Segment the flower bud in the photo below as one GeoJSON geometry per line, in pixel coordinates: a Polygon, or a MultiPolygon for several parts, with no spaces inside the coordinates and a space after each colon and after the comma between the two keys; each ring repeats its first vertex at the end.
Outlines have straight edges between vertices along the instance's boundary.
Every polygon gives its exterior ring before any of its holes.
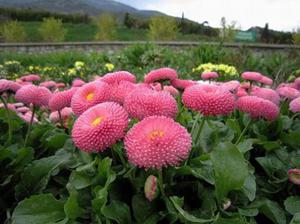
{"type": "Polygon", "coordinates": [[[289,179],[293,184],[300,185],[300,169],[291,169],[289,170],[288,171],[288,177],[289,179]]]}
{"type": "Polygon", "coordinates": [[[144,189],[145,196],[150,202],[157,197],[157,196],[159,192],[157,180],[157,177],[152,175],[149,175],[145,182],[144,189]]]}

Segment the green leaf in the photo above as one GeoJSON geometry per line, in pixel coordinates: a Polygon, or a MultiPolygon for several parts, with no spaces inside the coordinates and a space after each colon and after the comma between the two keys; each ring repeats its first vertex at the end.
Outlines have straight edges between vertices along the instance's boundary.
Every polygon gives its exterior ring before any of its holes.
{"type": "Polygon", "coordinates": [[[298,149],[300,148],[300,132],[296,131],[292,131],[288,133],[285,133],[283,132],[280,137],[280,138],[284,144],[288,145],[297,150],[298,149]]]}
{"type": "Polygon", "coordinates": [[[242,141],[237,145],[238,150],[242,153],[244,154],[245,153],[249,151],[253,148],[253,144],[258,140],[255,139],[246,139],[242,141]]]}
{"type": "Polygon", "coordinates": [[[216,219],[204,219],[196,217],[190,214],[181,208],[182,201],[183,200],[176,196],[171,196],[170,199],[176,209],[179,213],[182,218],[187,221],[194,223],[208,223],[213,221],[216,219]]]}
{"type": "Polygon", "coordinates": [[[248,168],[243,156],[236,147],[232,143],[227,142],[221,143],[217,145],[211,153],[211,158],[215,172],[216,190],[218,200],[220,201],[232,190],[240,190],[243,186],[246,179],[248,175],[248,168]]]}
{"type": "Polygon", "coordinates": [[[67,162],[70,157],[70,154],[66,153],[62,154],[63,153],[59,153],[56,155],[52,156],[33,161],[33,162],[26,167],[22,175],[22,179],[16,187],[17,193],[19,196],[21,195],[25,196],[29,194],[34,194],[41,193],[46,187],[50,178],[50,177],[54,171],[62,165],[67,162]]]}
{"type": "Polygon", "coordinates": [[[69,181],[69,183],[77,190],[79,190],[83,189],[92,185],[93,176],[90,176],[83,172],[81,172],[73,171],[70,176],[69,181]]]}
{"type": "Polygon", "coordinates": [[[12,216],[13,223],[18,224],[44,224],[57,223],[65,218],[65,215],[63,206],[64,206],[63,202],[57,200],[50,194],[42,194],[40,195],[35,195],[31,197],[20,202],[15,209],[12,216]]]}
{"type": "Polygon", "coordinates": [[[300,224],[300,212],[296,213],[295,213],[290,223],[288,224],[300,224]]]}
{"type": "Polygon", "coordinates": [[[143,223],[154,214],[155,214],[155,207],[153,202],[149,202],[142,194],[136,194],[138,195],[134,195],[132,199],[132,208],[134,216],[138,223],[143,223]]]}
{"type": "Polygon", "coordinates": [[[59,133],[52,136],[50,136],[46,139],[45,143],[45,146],[50,149],[59,149],[63,147],[66,141],[69,137],[69,135],[63,133],[59,133]]]}
{"type": "Polygon", "coordinates": [[[291,214],[294,215],[298,212],[300,212],[300,196],[290,196],[292,197],[288,197],[284,202],[284,204],[286,211],[287,211],[291,214]]]}
{"type": "Polygon", "coordinates": [[[213,223],[216,224],[248,224],[248,222],[244,219],[246,218],[240,217],[232,217],[228,218],[220,218],[215,222],[213,223]]]}
{"type": "Polygon", "coordinates": [[[256,185],[255,176],[253,174],[249,174],[245,181],[243,186],[241,190],[248,198],[251,202],[252,201],[255,199],[256,193],[256,185]]]}
{"type": "Polygon", "coordinates": [[[258,215],[259,212],[257,208],[238,208],[238,211],[240,215],[253,217],[258,215]]]}
{"type": "Polygon", "coordinates": [[[131,223],[131,219],[130,210],[128,206],[124,203],[120,201],[113,200],[110,205],[102,207],[101,212],[104,216],[110,219],[115,221],[119,224],[129,224],[131,223]]]}
{"type": "Polygon", "coordinates": [[[251,207],[260,209],[259,210],[259,212],[263,214],[271,220],[276,224],[284,224],[286,223],[286,219],[285,214],[283,210],[279,205],[277,202],[272,201],[268,199],[261,199],[252,203],[251,207]]]}
{"type": "Polygon", "coordinates": [[[66,215],[69,220],[75,220],[83,214],[84,210],[79,206],[78,201],[78,192],[74,191],[71,191],[71,193],[67,201],[64,206],[64,210],[66,215]]]}

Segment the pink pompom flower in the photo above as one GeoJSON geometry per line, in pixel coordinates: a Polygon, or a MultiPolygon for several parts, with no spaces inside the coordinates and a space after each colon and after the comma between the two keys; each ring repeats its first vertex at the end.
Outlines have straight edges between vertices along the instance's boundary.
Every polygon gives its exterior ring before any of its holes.
{"type": "Polygon", "coordinates": [[[16,93],[14,92],[18,92],[16,91],[19,90],[22,86],[18,83],[13,81],[9,81],[10,83],[9,91],[10,89],[10,91],[16,93]]]}
{"type": "MultiPolygon", "coordinates": [[[[27,123],[30,123],[31,121],[32,116],[32,112],[30,111],[26,112],[25,114],[19,113],[18,114],[19,117],[27,123]]],[[[32,123],[38,123],[38,120],[36,116],[34,114],[33,118],[32,123]]]]}
{"type": "Polygon", "coordinates": [[[125,97],[127,96],[133,91],[137,88],[135,84],[131,82],[125,81],[120,81],[119,83],[115,83],[110,85],[110,100],[114,102],[116,102],[122,105],[123,105],[125,97]]]}
{"type": "Polygon", "coordinates": [[[0,82],[0,93],[4,92],[8,90],[9,90],[10,86],[10,81],[5,79],[1,79],[0,82]]]}
{"type": "Polygon", "coordinates": [[[198,111],[205,116],[212,115],[213,116],[230,114],[234,109],[234,105],[235,101],[233,94],[226,90],[221,87],[213,85],[197,85],[186,88],[182,96],[182,100],[185,106],[193,110],[198,111]]]}
{"type": "Polygon", "coordinates": [[[289,107],[290,110],[295,113],[298,112],[300,112],[300,97],[298,97],[294,99],[290,102],[289,107]]]}
{"type": "Polygon", "coordinates": [[[33,82],[38,81],[40,80],[40,76],[36,74],[31,74],[23,76],[20,78],[21,81],[26,82],[33,82]]]}
{"type": "Polygon", "coordinates": [[[172,86],[164,86],[163,89],[163,91],[169,92],[170,94],[174,96],[178,96],[179,95],[179,91],[175,88],[172,86]]]}
{"type": "Polygon", "coordinates": [[[73,80],[72,85],[72,87],[80,87],[84,85],[85,83],[82,79],[76,78],[78,79],[73,80]]]}
{"type": "Polygon", "coordinates": [[[256,87],[252,89],[251,95],[259,97],[264,99],[269,100],[274,103],[274,104],[279,105],[280,101],[280,97],[278,93],[274,90],[273,89],[265,88],[256,87]]]}
{"type": "Polygon", "coordinates": [[[161,68],[159,69],[153,70],[151,71],[145,76],[144,81],[146,83],[153,83],[158,81],[171,80],[177,79],[177,73],[174,69],[168,68],[161,68]]]}
{"type": "Polygon", "coordinates": [[[175,166],[179,165],[181,161],[187,158],[191,149],[191,137],[187,130],[178,123],[173,120],[173,119],[162,116],[152,116],[146,118],[131,128],[128,132],[125,138],[125,148],[129,162],[141,168],[149,169],[150,168],[160,169],[169,166],[175,166]]]}
{"type": "Polygon", "coordinates": [[[221,84],[220,86],[224,89],[225,89],[231,92],[236,92],[238,89],[240,85],[240,82],[235,80],[231,80],[233,81],[230,81],[222,83],[221,84]]]}
{"type": "Polygon", "coordinates": [[[57,111],[61,110],[66,107],[70,107],[71,105],[71,101],[74,94],[78,89],[79,88],[75,87],[68,90],[56,92],[53,94],[49,101],[49,107],[51,111],[57,111]]]}
{"type": "Polygon", "coordinates": [[[204,72],[201,74],[201,78],[205,80],[215,79],[219,77],[218,73],[216,72],[204,72]]]}
{"type": "Polygon", "coordinates": [[[251,81],[255,81],[257,82],[261,80],[263,76],[262,75],[261,73],[255,72],[251,72],[247,71],[247,72],[242,73],[241,77],[245,80],[251,81]]]}
{"type": "Polygon", "coordinates": [[[15,110],[19,113],[26,113],[31,110],[29,108],[24,106],[25,107],[19,107],[15,110]]]}
{"type": "Polygon", "coordinates": [[[47,88],[33,85],[28,85],[24,86],[17,91],[15,97],[16,100],[25,104],[32,104],[36,106],[42,106],[47,107],[49,102],[49,100],[52,95],[52,93],[47,88]]]}
{"type": "Polygon", "coordinates": [[[136,76],[127,71],[116,71],[118,72],[109,73],[105,74],[100,80],[109,84],[111,84],[118,83],[122,81],[126,81],[134,83],[136,82],[136,76]]]}
{"type": "Polygon", "coordinates": [[[158,92],[158,91],[153,90],[145,88],[138,88],[133,91],[125,98],[124,103],[124,108],[129,114],[131,118],[136,118],[140,120],[150,116],[157,115],[161,115],[173,118],[175,117],[178,111],[177,104],[176,100],[168,93],[163,91],[158,92]]]}
{"type": "Polygon", "coordinates": [[[171,85],[176,88],[180,90],[183,90],[188,87],[193,85],[197,85],[197,82],[192,80],[191,80],[176,79],[172,80],[171,81],[171,85]]]}
{"type": "MultiPolygon", "coordinates": [[[[73,112],[71,108],[70,107],[66,107],[64,108],[60,111],[61,115],[61,118],[63,123],[65,127],[67,127],[69,119],[73,114],[73,112]]],[[[50,114],[49,118],[51,122],[56,123],[60,121],[60,118],[59,113],[60,112],[56,111],[50,114]]]]}
{"type": "Polygon", "coordinates": [[[52,81],[47,81],[40,83],[39,87],[40,86],[45,87],[49,89],[55,88],[56,86],[56,82],[52,81]]]}
{"type": "Polygon", "coordinates": [[[67,86],[63,83],[56,83],[56,88],[61,89],[65,88],[67,86]]]}
{"type": "Polygon", "coordinates": [[[126,129],[128,125],[128,115],[125,110],[121,106],[116,103],[112,102],[105,102],[92,107],[86,111],[75,121],[72,132],[72,137],[75,144],[78,148],[87,152],[99,152],[103,151],[107,148],[114,144],[119,140],[124,137],[126,129]]]}
{"type": "Polygon", "coordinates": [[[270,78],[266,76],[262,76],[262,78],[257,82],[264,84],[265,85],[272,86],[273,84],[273,80],[270,78]]]}
{"type": "Polygon", "coordinates": [[[266,119],[269,120],[273,120],[277,118],[279,114],[279,107],[271,101],[263,99],[259,97],[255,96],[245,96],[239,98],[236,103],[236,108],[241,111],[247,113],[249,113],[252,118],[257,118],[261,117],[266,119]]]}
{"type": "Polygon", "coordinates": [[[297,89],[286,86],[282,87],[280,87],[276,90],[279,95],[284,99],[288,99],[289,100],[297,98],[299,95],[300,97],[300,93],[297,89]]]}
{"type": "Polygon", "coordinates": [[[78,116],[91,107],[97,104],[105,102],[110,100],[110,88],[108,84],[104,82],[100,81],[96,81],[86,84],[78,89],[74,94],[71,101],[71,107],[75,115],[78,116]]]}

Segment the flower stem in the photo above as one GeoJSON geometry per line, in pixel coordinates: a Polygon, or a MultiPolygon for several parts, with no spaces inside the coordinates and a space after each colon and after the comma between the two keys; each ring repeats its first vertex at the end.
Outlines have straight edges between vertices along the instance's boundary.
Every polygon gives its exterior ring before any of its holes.
{"type": "Polygon", "coordinates": [[[206,117],[204,116],[201,121],[200,126],[198,132],[196,136],[195,143],[197,143],[203,128],[204,124],[206,120],[206,117]]]}
{"type": "Polygon", "coordinates": [[[34,105],[33,104],[33,108],[31,117],[30,122],[28,126],[27,132],[24,144],[24,147],[26,147],[28,140],[30,134],[31,128],[33,121],[35,113],[35,109],[36,109],[34,105]]]}
{"type": "Polygon", "coordinates": [[[196,124],[198,121],[200,117],[200,115],[198,112],[195,117],[195,119],[192,126],[191,133],[193,136],[193,132],[195,131],[196,124]]]}
{"type": "Polygon", "coordinates": [[[5,110],[8,126],[8,144],[10,144],[12,139],[12,128],[10,118],[9,112],[10,113],[6,100],[1,96],[0,95],[0,100],[1,100],[5,108],[5,110]]]}
{"type": "Polygon", "coordinates": [[[159,171],[158,169],[158,184],[161,191],[161,193],[163,197],[163,199],[167,199],[166,193],[165,193],[163,185],[163,172],[162,167],[159,171]]]}
{"type": "Polygon", "coordinates": [[[61,112],[59,109],[58,112],[60,123],[62,128],[64,128],[64,125],[62,117],[61,112]]]}
{"type": "Polygon", "coordinates": [[[249,121],[246,126],[245,126],[243,130],[239,136],[236,142],[235,141],[235,145],[239,144],[239,143],[241,139],[245,134],[249,127],[252,122],[252,120],[249,120],[249,121]]]}

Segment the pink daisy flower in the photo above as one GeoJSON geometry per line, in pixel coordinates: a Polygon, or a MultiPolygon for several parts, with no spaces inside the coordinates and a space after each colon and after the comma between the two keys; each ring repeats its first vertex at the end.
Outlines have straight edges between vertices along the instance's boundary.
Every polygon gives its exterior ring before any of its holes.
{"type": "Polygon", "coordinates": [[[262,77],[259,81],[259,83],[261,83],[265,85],[272,86],[273,84],[273,80],[270,78],[266,76],[262,76],[262,77]]]}
{"type": "MultiPolygon", "coordinates": [[[[62,119],[64,122],[64,123],[72,116],[73,112],[71,108],[70,107],[66,107],[64,108],[60,111],[62,119]]],[[[49,117],[50,121],[52,121],[54,123],[61,121],[60,120],[58,111],[54,111],[56,112],[52,112],[49,117]]]]}
{"type": "Polygon", "coordinates": [[[127,71],[116,71],[118,72],[109,73],[105,74],[100,80],[109,84],[118,83],[122,81],[126,81],[134,83],[136,82],[136,76],[127,71]]]}
{"type": "Polygon", "coordinates": [[[173,118],[175,117],[178,111],[177,104],[176,100],[168,93],[162,91],[160,92],[145,88],[138,88],[132,92],[125,98],[124,103],[124,108],[129,114],[131,118],[136,118],[140,120],[150,116],[157,115],[161,115],[173,118]]]}
{"type": "Polygon", "coordinates": [[[105,102],[90,108],[86,111],[75,121],[72,132],[72,137],[74,142],[76,146],[82,150],[89,152],[99,152],[103,151],[107,148],[114,144],[119,140],[124,137],[126,129],[128,125],[128,115],[125,110],[121,106],[116,103],[110,102],[105,102]]]}
{"type": "Polygon", "coordinates": [[[0,79],[0,93],[4,92],[8,90],[9,90],[10,86],[10,81],[9,81],[5,79],[0,79]]]}
{"type": "Polygon", "coordinates": [[[49,100],[52,95],[52,93],[46,88],[33,85],[28,85],[24,86],[17,91],[15,97],[16,100],[25,104],[32,104],[36,106],[43,106],[47,107],[49,102],[49,100]]]}
{"type": "Polygon", "coordinates": [[[299,77],[295,79],[294,82],[294,83],[298,90],[300,89],[300,77],[299,77]]]}
{"type": "Polygon", "coordinates": [[[162,86],[161,83],[155,82],[157,83],[151,83],[150,85],[153,90],[157,91],[161,91],[162,90],[162,86]]]}
{"type": "Polygon", "coordinates": [[[71,106],[73,111],[76,116],[78,116],[91,107],[95,105],[109,100],[110,98],[110,88],[108,84],[104,82],[99,81],[95,81],[90,83],[86,84],[78,89],[74,94],[71,101],[71,106]]]}
{"type": "Polygon", "coordinates": [[[247,71],[247,72],[242,73],[241,77],[245,80],[254,81],[258,82],[259,81],[261,80],[263,76],[262,75],[261,73],[255,72],[251,72],[247,71]]]}
{"type": "Polygon", "coordinates": [[[21,107],[25,106],[23,105],[25,104],[18,102],[20,103],[14,103],[14,105],[16,108],[21,107]]]}
{"type": "Polygon", "coordinates": [[[29,108],[24,106],[25,107],[19,107],[15,110],[19,113],[26,113],[31,110],[29,108]]]}
{"type": "Polygon", "coordinates": [[[175,80],[171,80],[171,85],[176,88],[182,90],[183,90],[188,87],[195,85],[197,85],[197,82],[192,80],[187,80],[177,79],[173,79],[175,80]]]}
{"type": "Polygon", "coordinates": [[[266,119],[269,120],[273,120],[277,118],[279,114],[279,107],[271,101],[263,99],[259,97],[255,96],[243,96],[245,97],[241,97],[237,100],[236,107],[237,109],[246,113],[249,113],[252,118],[257,118],[261,117],[266,119]]]}
{"type": "Polygon", "coordinates": [[[22,81],[26,82],[30,82],[39,81],[40,80],[40,76],[36,74],[31,74],[23,76],[19,79],[22,81]]]}
{"type": "Polygon", "coordinates": [[[18,89],[19,90],[22,86],[18,83],[13,81],[9,81],[10,85],[9,90],[15,93],[15,91],[16,93],[18,89]]]}
{"type": "MultiPolygon", "coordinates": [[[[30,123],[32,115],[32,112],[30,111],[26,112],[28,113],[22,114],[19,113],[18,116],[27,123],[30,123]]],[[[34,115],[32,123],[37,123],[38,121],[38,120],[35,115],[34,115]]]]}
{"type": "Polygon", "coordinates": [[[202,114],[206,116],[213,115],[213,116],[222,115],[226,115],[230,113],[234,110],[234,106],[235,100],[233,94],[226,90],[220,87],[213,85],[195,85],[185,89],[182,97],[182,101],[186,107],[190,108],[190,109],[198,111],[202,114]]]}
{"type": "Polygon", "coordinates": [[[56,83],[56,88],[65,88],[67,86],[63,83],[56,83]]]}
{"type": "Polygon", "coordinates": [[[179,91],[177,89],[172,86],[164,86],[163,89],[163,91],[167,92],[174,96],[178,96],[179,95],[179,91]]]}
{"type": "Polygon", "coordinates": [[[284,99],[293,99],[297,98],[300,94],[300,92],[296,89],[286,86],[284,87],[280,87],[276,89],[277,93],[284,99]]]}
{"type": "Polygon", "coordinates": [[[56,86],[56,82],[52,81],[47,81],[40,83],[39,87],[40,86],[41,86],[45,87],[49,89],[57,87],[56,86]]]}
{"type": "Polygon", "coordinates": [[[150,168],[160,169],[169,166],[175,166],[179,165],[181,161],[187,158],[191,149],[191,136],[184,127],[174,121],[173,119],[162,116],[153,116],[146,118],[132,127],[128,132],[125,138],[125,148],[129,162],[141,168],[149,169],[150,168]]]}
{"type": "MultiPolygon", "coordinates": [[[[12,111],[16,111],[16,106],[15,108],[14,104],[8,103],[7,105],[8,109],[12,111]]],[[[0,105],[0,108],[5,108],[4,104],[2,102],[0,105]]]]}
{"type": "Polygon", "coordinates": [[[84,85],[85,83],[82,79],[76,78],[78,79],[73,80],[72,85],[72,87],[80,87],[84,85]]]}
{"type": "Polygon", "coordinates": [[[292,182],[293,184],[300,185],[300,169],[291,169],[289,170],[288,171],[288,177],[291,183],[292,182]]]}
{"type": "Polygon", "coordinates": [[[168,68],[161,68],[159,69],[153,70],[151,71],[145,76],[144,81],[146,83],[153,83],[158,81],[171,80],[177,79],[177,73],[174,69],[168,68]]]}
{"type": "Polygon", "coordinates": [[[225,89],[231,92],[236,92],[238,89],[240,85],[240,82],[235,80],[231,80],[233,81],[230,81],[222,83],[221,84],[220,86],[224,89],[225,89]]]}
{"type": "Polygon", "coordinates": [[[127,96],[133,91],[137,88],[135,84],[131,82],[125,81],[120,81],[119,83],[115,83],[110,85],[110,100],[114,102],[116,102],[122,105],[123,105],[124,100],[126,96],[127,96]]]}
{"type": "Polygon", "coordinates": [[[280,101],[280,97],[278,93],[274,90],[273,89],[265,88],[256,87],[252,89],[251,95],[259,97],[264,99],[269,100],[274,103],[274,104],[279,105],[280,101]]]}
{"type": "Polygon", "coordinates": [[[295,113],[298,112],[300,112],[300,97],[298,97],[294,99],[290,102],[289,107],[290,110],[295,113]]]}
{"type": "Polygon", "coordinates": [[[201,74],[201,78],[205,80],[215,79],[219,77],[218,73],[216,72],[204,72],[201,74]]]}
{"type": "Polygon", "coordinates": [[[49,101],[49,107],[51,111],[57,111],[61,110],[66,107],[70,107],[71,105],[71,101],[74,94],[78,89],[79,88],[75,87],[68,90],[56,92],[53,94],[49,101]]]}

